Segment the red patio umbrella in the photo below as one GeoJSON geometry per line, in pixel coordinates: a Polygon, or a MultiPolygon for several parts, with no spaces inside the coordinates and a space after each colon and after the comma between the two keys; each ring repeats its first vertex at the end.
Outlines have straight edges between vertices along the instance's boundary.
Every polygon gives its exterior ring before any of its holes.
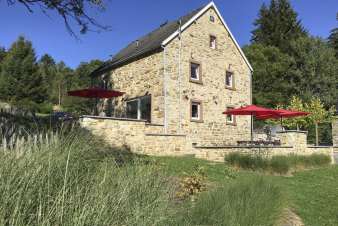
{"type": "Polygon", "coordinates": [[[272,114],[261,115],[257,116],[257,119],[263,120],[268,119],[280,119],[281,125],[283,128],[283,118],[289,118],[302,116],[306,116],[310,114],[311,113],[299,111],[288,110],[282,109],[277,109],[279,110],[274,110],[274,113],[272,114]]]}
{"type": "Polygon", "coordinates": [[[274,114],[274,110],[254,105],[249,105],[247,106],[242,107],[234,109],[233,109],[223,112],[223,114],[238,115],[251,115],[251,141],[253,141],[253,116],[266,115],[274,114]]]}
{"type": "Polygon", "coordinates": [[[109,98],[121,96],[125,93],[113,90],[109,90],[101,88],[95,87],[91,87],[93,88],[89,88],[76,90],[69,91],[68,94],[70,96],[74,96],[88,98],[109,98]]]}

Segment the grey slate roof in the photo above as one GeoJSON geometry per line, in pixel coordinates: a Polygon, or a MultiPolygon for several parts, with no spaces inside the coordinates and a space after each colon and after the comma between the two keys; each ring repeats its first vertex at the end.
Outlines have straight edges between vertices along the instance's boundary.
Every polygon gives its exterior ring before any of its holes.
{"type": "Polygon", "coordinates": [[[120,51],[109,60],[104,63],[98,68],[94,70],[91,74],[91,76],[98,76],[108,71],[118,67],[124,64],[152,53],[156,51],[160,51],[162,42],[172,34],[179,28],[179,21],[181,20],[182,25],[188,21],[201,10],[205,6],[203,6],[174,21],[172,21],[160,26],[160,27],[140,38],[132,42],[120,51]]]}

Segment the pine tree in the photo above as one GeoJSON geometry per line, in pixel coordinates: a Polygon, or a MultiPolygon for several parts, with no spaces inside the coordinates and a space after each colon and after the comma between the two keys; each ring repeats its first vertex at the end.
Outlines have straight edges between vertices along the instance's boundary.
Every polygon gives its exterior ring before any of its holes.
{"type": "Polygon", "coordinates": [[[5,48],[1,47],[0,48],[0,76],[1,74],[1,68],[2,62],[6,55],[6,51],[5,48]]]}
{"type": "MultiPolygon", "coordinates": [[[[335,55],[338,59],[338,27],[333,29],[332,28],[330,35],[328,39],[330,46],[334,48],[335,50],[335,55]]],[[[338,14],[337,12],[336,19],[338,23],[338,14]]]]}
{"type": "Polygon", "coordinates": [[[294,59],[288,55],[280,51],[277,47],[269,46],[265,46],[261,44],[253,44],[244,47],[243,50],[248,58],[254,69],[253,76],[253,82],[252,86],[253,90],[253,98],[254,103],[263,106],[274,107],[279,104],[284,104],[288,103],[290,93],[294,93],[297,86],[290,82],[293,71],[294,59]]]}
{"type": "Polygon", "coordinates": [[[39,68],[39,72],[42,77],[44,85],[44,86],[48,88],[48,102],[51,103],[52,103],[53,95],[53,89],[55,81],[56,83],[56,78],[57,72],[55,60],[49,55],[48,54],[44,54],[40,59],[38,63],[39,68]]]}
{"type": "Polygon", "coordinates": [[[270,6],[268,8],[264,3],[262,6],[259,13],[259,18],[255,20],[254,25],[257,27],[252,32],[252,37],[251,41],[254,43],[258,43],[277,47],[286,52],[289,47],[289,42],[303,36],[308,35],[304,28],[301,24],[301,21],[297,19],[297,13],[293,9],[290,4],[288,0],[271,0],[270,6]]]}
{"type": "Polygon", "coordinates": [[[295,91],[292,95],[298,95],[305,101],[309,101],[314,96],[320,98],[324,104],[326,108],[328,108],[335,104],[338,98],[338,94],[337,90],[338,84],[338,60],[335,56],[335,53],[333,49],[329,47],[325,41],[319,38],[307,37],[303,37],[291,42],[289,53],[294,59],[295,63],[293,73],[290,79],[290,85],[294,85],[295,91]]]}
{"type": "Polygon", "coordinates": [[[17,106],[18,107],[22,107],[29,110],[37,111],[39,107],[46,99],[47,94],[46,92],[46,88],[43,84],[43,80],[38,71],[38,67],[34,50],[30,41],[26,41],[24,37],[19,37],[17,41],[12,44],[5,57],[2,63],[2,69],[0,79],[0,98],[5,101],[17,106]]]}

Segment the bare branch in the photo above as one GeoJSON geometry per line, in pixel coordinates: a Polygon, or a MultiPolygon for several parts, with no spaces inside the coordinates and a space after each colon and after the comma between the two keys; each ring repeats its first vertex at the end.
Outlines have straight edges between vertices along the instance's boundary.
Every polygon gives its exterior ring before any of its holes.
{"type": "Polygon", "coordinates": [[[84,35],[88,31],[96,31],[92,29],[92,27],[95,27],[97,32],[110,30],[110,26],[106,26],[99,23],[92,17],[87,13],[87,8],[90,7],[95,8],[98,10],[104,10],[104,8],[102,0],[7,0],[8,5],[13,5],[17,2],[22,4],[26,7],[29,12],[33,13],[32,7],[37,5],[44,14],[48,16],[46,11],[56,11],[63,20],[66,28],[70,35],[78,39],[79,39],[76,33],[70,24],[70,21],[74,21],[79,28],[79,32],[84,35]]]}

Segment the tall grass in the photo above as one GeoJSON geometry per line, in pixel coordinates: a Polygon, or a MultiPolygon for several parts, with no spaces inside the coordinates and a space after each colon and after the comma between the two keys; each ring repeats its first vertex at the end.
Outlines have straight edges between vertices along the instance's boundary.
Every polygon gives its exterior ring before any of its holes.
{"type": "Polygon", "coordinates": [[[138,160],[131,159],[129,164],[117,165],[115,156],[110,151],[105,149],[103,144],[81,132],[74,133],[63,136],[54,136],[54,142],[41,142],[37,145],[32,145],[33,140],[26,140],[25,145],[21,145],[20,154],[15,149],[11,151],[0,149],[0,225],[109,225],[158,225],[169,216],[169,201],[171,194],[169,184],[155,165],[142,163],[138,160]]]}
{"type": "Polygon", "coordinates": [[[277,156],[273,156],[270,158],[259,155],[244,154],[233,152],[226,156],[225,157],[225,162],[243,169],[257,170],[270,171],[276,173],[283,174],[287,173],[291,170],[299,168],[307,168],[325,166],[330,164],[331,162],[330,156],[322,154],[314,154],[306,156],[298,155],[277,156]]]}
{"type": "Polygon", "coordinates": [[[201,196],[196,203],[192,205],[192,210],[184,213],[173,225],[204,225],[243,226],[257,226],[274,225],[281,215],[282,211],[286,204],[284,201],[283,194],[279,188],[267,182],[261,178],[256,177],[249,180],[242,180],[225,187],[221,187],[201,195],[201,196]]]}

